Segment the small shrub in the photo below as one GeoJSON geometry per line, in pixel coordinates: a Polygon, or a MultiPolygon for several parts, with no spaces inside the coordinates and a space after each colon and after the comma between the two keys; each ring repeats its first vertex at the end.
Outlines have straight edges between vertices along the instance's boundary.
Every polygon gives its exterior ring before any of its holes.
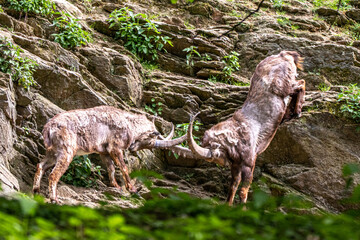
{"type": "Polygon", "coordinates": [[[277,18],[277,20],[278,24],[282,26],[286,26],[290,27],[292,26],[291,22],[288,17],[282,17],[284,16],[277,18]]]}
{"type": "Polygon", "coordinates": [[[145,111],[150,113],[156,116],[159,115],[163,114],[162,113],[163,108],[162,107],[163,104],[160,102],[156,102],[156,101],[153,97],[151,100],[152,103],[149,105],[145,105],[145,111]]]}
{"type": "MultiPolygon", "coordinates": [[[[231,81],[231,76],[234,71],[238,71],[240,69],[239,58],[238,59],[239,54],[237,52],[233,51],[228,55],[223,57],[223,58],[222,62],[225,63],[225,67],[223,68],[223,72],[225,76],[225,78],[230,79],[230,83],[231,81]]],[[[229,81],[228,79],[227,81],[229,81]]]]}
{"type": "MultiPolygon", "coordinates": [[[[313,3],[314,6],[317,7],[328,7],[333,9],[337,9],[338,8],[339,0],[314,0],[313,3]]],[[[350,4],[350,0],[343,0],[341,1],[340,10],[347,10],[352,8],[350,4]]]]}
{"type": "Polygon", "coordinates": [[[22,13],[23,11],[25,14],[29,13],[33,13],[44,16],[52,16],[56,8],[54,3],[50,0],[6,0],[9,4],[9,8],[10,8],[22,13]]]}
{"type": "Polygon", "coordinates": [[[90,187],[95,185],[96,184],[96,180],[101,178],[100,166],[98,166],[94,167],[87,155],[83,155],[85,156],[75,156],[69,167],[65,173],[61,178],[61,180],[68,184],[74,185],[75,186],[86,187],[90,187]]]}
{"type": "Polygon", "coordinates": [[[54,20],[53,24],[58,28],[58,33],[52,35],[55,37],[54,41],[60,43],[61,46],[65,48],[72,48],[84,45],[87,45],[92,40],[90,35],[87,31],[83,30],[81,24],[80,24],[78,19],[75,19],[71,17],[68,13],[61,13],[62,15],[54,20]]]}
{"type": "Polygon", "coordinates": [[[329,91],[331,87],[331,86],[328,85],[324,83],[320,83],[318,86],[318,89],[323,92],[329,91]]]}
{"type": "Polygon", "coordinates": [[[356,40],[360,40],[360,23],[357,23],[351,27],[350,28],[352,37],[356,40]]]}
{"type": "Polygon", "coordinates": [[[271,0],[272,3],[274,8],[276,9],[280,9],[281,10],[284,4],[284,0],[271,0]]]}
{"type": "Polygon", "coordinates": [[[206,61],[212,61],[212,59],[210,55],[206,53],[201,55],[201,60],[206,61]]]}
{"type": "MultiPolygon", "coordinates": [[[[187,133],[189,127],[189,123],[184,123],[180,124],[177,124],[175,130],[175,137],[180,137],[186,134],[188,134],[187,133]]],[[[203,124],[196,120],[193,125],[193,130],[195,131],[199,131],[201,125],[203,125],[203,124]]],[[[193,136],[194,140],[199,144],[200,144],[200,138],[194,135],[193,136]]],[[[180,144],[181,146],[186,147],[188,148],[188,144],[184,142],[180,144]]],[[[180,157],[176,153],[172,152],[174,154],[175,158],[176,158],[180,157]]],[[[169,152],[170,155],[172,153],[170,152],[169,152]]]]}
{"type": "Polygon", "coordinates": [[[191,46],[182,50],[186,52],[187,52],[186,58],[186,62],[189,67],[192,67],[194,64],[194,59],[193,61],[194,55],[198,55],[196,56],[201,57],[200,53],[195,49],[199,48],[195,46],[191,46]]]}
{"type": "Polygon", "coordinates": [[[21,54],[23,50],[17,46],[16,46],[10,41],[5,38],[0,38],[0,71],[5,73],[10,74],[12,80],[22,86],[27,89],[36,84],[33,77],[33,73],[35,70],[37,65],[36,62],[26,57],[22,57],[21,54]]]}
{"type": "Polygon", "coordinates": [[[360,88],[356,85],[358,84],[352,84],[346,89],[342,89],[342,91],[338,96],[338,101],[341,103],[340,110],[345,116],[350,118],[359,123],[360,121],[360,88]]]}
{"type": "Polygon", "coordinates": [[[162,34],[158,31],[157,26],[154,22],[149,19],[148,15],[140,13],[134,14],[132,10],[126,7],[118,10],[114,10],[109,17],[110,28],[116,28],[117,30],[115,39],[116,38],[122,39],[125,43],[124,46],[139,57],[150,55],[153,61],[158,58],[158,51],[165,51],[164,46],[169,43],[172,47],[172,44],[169,37],[160,35],[162,34]]]}

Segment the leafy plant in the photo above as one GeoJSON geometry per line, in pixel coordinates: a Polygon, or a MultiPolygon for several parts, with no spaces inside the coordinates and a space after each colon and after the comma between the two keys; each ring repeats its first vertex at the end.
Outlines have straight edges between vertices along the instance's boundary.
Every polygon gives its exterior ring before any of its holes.
{"type": "Polygon", "coordinates": [[[215,82],[219,82],[220,80],[216,77],[218,76],[211,75],[208,77],[208,81],[215,83],[215,82]]]}
{"type": "MultiPolygon", "coordinates": [[[[214,199],[198,199],[174,190],[152,187],[151,178],[159,178],[159,174],[153,172],[147,173],[142,171],[136,173],[136,177],[142,181],[150,190],[153,198],[146,201],[143,206],[134,209],[115,206],[108,208],[90,208],[82,206],[75,206],[48,204],[38,197],[33,199],[22,194],[16,198],[0,197],[0,239],[37,239],[41,240],[50,239],[87,239],[91,240],[120,239],[138,240],[153,239],[183,239],[198,240],[217,239],[221,240],[230,239],[264,239],[268,240],[287,239],[299,240],[308,239],[360,239],[360,213],[359,209],[341,213],[325,213],[321,211],[313,211],[303,198],[291,194],[280,197],[274,197],[258,189],[254,189],[245,210],[244,205],[237,205],[230,207],[214,199]]],[[[349,200],[350,203],[360,203],[359,185],[354,188],[353,193],[349,200]]],[[[344,170],[348,177],[355,173],[359,173],[359,168],[352,166],[344,170]]]]}
{"type": "MultiPolygon", "coordinates": [[[[186,134],[188,134],[187,133],[189,127],[189,123],[184,123],[180,124],[177,124],[175,130],[175,137],[180,137],[186,134]]],[[[193,130],[195,131],[199,131],[200,128],[203,124],[196,120],[193,125],[193,130]]],[[[199,144],[200,144],[200,138],[197,136],[193,135],[194,140],[199,144]]],[[[180,146],[187,147],[188,147],[188,144],[184,142],[180,144],[182,145],[180,146]]],[[[177,158],[179,157],[178,154],[172,152],[174,154],[175,158],[177,158]]],[[[171,153],[171,152],[169,152],[169,156],[171,153]]]]}
{"type": "Polygon", "coordinates": [[[212,59],[210,55],[206,53],[201,55],[201,60],[206,61],[211,61],[212,59]]]}
{"type": "Polygon", "coordinates": [[[4,11],[2,7],[2,5],[0,5],[0,13],[3,13],[4,11]]]}
{"type": "Polygon", "coordinates": [[[280,16],[282,17],[277,18],[277,21],[279,25],[283,26],[287,26],[291,27],[292,26],[291,22],[288,17],[280,16]]]}
{"type": "Polygon", "coordinates": [[[0,71],[11,75],[12,81],[16,82],[20,85],[27,89],[36,84],[33,77],[33,73],[35,70],[37,65],[36,62],[26,57],[22,57],[21,54],[23,51],[22,49],[15,45],[10,41],[5,38],[0,38],[0,71]]]}
{"type": "Polygon", "coordinates": [[[163,104],[160,102],[156,102],[156,101],[153,97],[151,100],[151,104],[149,105],[145,105],[145,111],[151,113],[156,116],[159,115],[163,114],[162,113],[163,108],[162,107],[163,104]]]}
{"type": "Polygon", "coordinates": [[[231,76],[234,71],[236,71],[240,70],[239,57],[238,59],[239,53],[233,51],[228,55],[223,57],[223,58],[222,62],[225,63],[225,67],[222,70],[225,76],[226,81],[231,83],[232,82],[232,78],[231,76]]]}
{"type": "Polygon", "coordinates": [[[320,83],[318,86],[318,89],[323,92],[329,91],[331,87],[331,86],[324,83],[320,83]]]}
{"type": "Polygon", "coordinates": [[[44,16],[52,16],[55,10],[55,3],[50,0],[6,0],[9,4],[9,8],[10,8],[22,13],[23,11],[25,14],[29,13],[33,13],[38,14],[44,16]]]}
{"type": "MultiPolygon", "coordinates": [[[[184,135],[187,134],[188,129],[189,127],[189,123],[184,123],[180,124],[177,124],[175,130],[175,137],[179,137],[184,135]]],[[[200,128],[203,124],[196,120],[193,125],[193,130],[195,131],[199,131],[200,128]]],[[[193,136],[195,141],[199,144],[200,142],[200,138],[196,136],[193,136]]],[[[184,143],[182,143],[183,146],[188,146],[184,143]]]]}
{"type": "MultiPolygon", "coordinates": [[[[177,0],[170,0],[171,2],[171,4],[175,4],[179,1],[177,0]]],[[[191,3],[195,1],[193,0],[186,0],[187,3],[191,3]]]]}
{"type": "Polygon", "coordinates": [[[75,186],[86,187],[90,187],[95,185],[96,184],[96,180],[101,178],[102,176],[100,171],[101,167],[99,166],[94,167],[87,155],[83,155],[85,156],[75,156],[69,167],[65,173],[61,178],[61,180],[68,184],[74,185],[75,186]]]}
{"type": "Polygon", "coordinates": [[[356,23],[351,27],[350,28],[352,37],[356,40],[360,40],[360,23],[356,23]]]}
{"type": "Polygon", "coordinates": [[[186,62],[189,67],[192,67],[194,64],[194,59],[193,61],[194,55],[198,55],[196,56],[201,57],[200,53],[195,49],[199,48],[195,46],[191,46],[187,48],[182,49],[184,50],[183,51],[187,52],[186,58],[186,62]]]}
{"type": "Polygon", "coordinates": [[[284,0],[270,0],[272,3],[274,8],[277,9],[282,9],[282,8],[284,4],[284,0]]]}
{"type": "Polygon", "coordinates": [[[141,64],[146,70],[150,70],[151,71],[159,69],[159,65],[149,61],[142,61],[141,64]]]}
{"type": "Polygon", "coordinates": [[[60,43],[61,46],[65,48],[72,48],[84,45],[87,45],[92,40],[90,35],[87,31],[83,30],[81,24],[79,23],[79,19],[75,19],[73,18],[67,13],[62,12],[60,17],[56,18],[53,23],[58,29],[58,33],[52,35],[55,37],[54,41],[60,43]]]}
{"type": "MultiPolygon", "coordinates": [[[[329,7],[336,10],[338,8],[339,0],[314,0],[313,3],[314,6],[317,7],[329,7]]],[[[351,9],[351,5],[349,4],[351,0],[341,0],[340,10],[346,10],[351,9]]]]}
{"type": "Polygon", "coordinates": [[[158,51],[165,51],[164,47],[167,43],[172,46],[172,42],[170,41],[170,37],[166,36],[162,36],[158,29],[156,24],[149,19],[148,15],[142,13],[134,14],[132,10],[126,7],[118,10],[114,10],[109,16],[110,28],[116,28],[117,32],[115,38],[121,39],[125,42],[124,46],[139,57],[150,55],[153,61],[158,58],[158,51]]]}
{"type": "Polygon", "coordinates": [[[352,84],[347,88],[343,88],[341,93],[338,96],[338,101],[341,103],[340,110],[345,116],[350,118],[357,122],[360,122],[360,88],[356,85],[358,84],[352,84]]]}

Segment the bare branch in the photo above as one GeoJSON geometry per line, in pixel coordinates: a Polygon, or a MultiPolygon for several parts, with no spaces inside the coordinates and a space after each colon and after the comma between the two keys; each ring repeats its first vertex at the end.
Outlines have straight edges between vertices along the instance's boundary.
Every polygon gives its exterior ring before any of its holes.
{"type": "Polygon", "coordinates": [[[262,0],[259,4],[257,9],[253,11],[250,12],[249,15],[248,14],[245,18],[235,25],[229,30],[221,35],[220,38],[226,35],[232,31],[241,24],[248,18],[252,15],[259,11],[262,4],[265,0],[262,0]]]}

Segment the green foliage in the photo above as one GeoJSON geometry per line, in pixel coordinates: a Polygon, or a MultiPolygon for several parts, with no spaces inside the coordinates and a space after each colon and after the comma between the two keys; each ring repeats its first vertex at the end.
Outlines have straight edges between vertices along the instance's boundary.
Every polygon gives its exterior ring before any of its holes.
{"type": "Polygon", "coordinates": [[[291,22],[288,17],[280,16],[282,17],[277,18],[277,21],[279,25],[283,26],[287,26],[291,27],[292,26],[291,22]]]}
{"type": "MultiPolygon", "coordinates": [[[[188,129],[189,127],[189,123],[184,123],[180,124],[177,124],[175,130],[175,138],[180,137],[186,134],[187,134],[188,129]]],[[[193,125],[193,129],[195,132],[198,131],[203,124],[196,120],[193,125]]],[[[200,144],[200,138],[194,134],[193,133],[193,137],[195,141],[199,144],[200,144]]],[[[182,142],[184,143],[179,144],[184,147],[188,147],[188,145],[186,142],[182,142]]],[[[174,153],[173,153],[176,159],[177,158],[179,157],[178,154],[174,153]]],[[[172,152],[169,152],[169,156],[171,153],[172,152]]]]}
{"type": "Polygon", "coordinates": [[[151,100],[151,104],[149,105],[145,105],[145,111],[150,113],[156,116],[159,115],[163,114],[162,113],[163,108],[162,107],[163,104],[160,102],[156,102],[156,101],[153,97],[151,100]]]}
{"type": "Polygon", "coordinates": [[[75,186],[86,187],[90,187],[95,185],[97,179],[101,178],[100,166],[93,166],[93,165],[87,155],[83,155],[85,156],[75,156],[69,167],[65,173],[61,178],[61,180],[68,184],[74,185],[75,186]]]}
{"type": "Polygon", "coordinates": [[[83,30],[81,24],[79,23],[79,19],[75,19],[73,18],[67,13],[62,12],[60,17],[56,18],[53,23],[58,29],[58,33],[52,35],[55,37],[54,41],[60,43],[61,46],[65,48],[72,48],[84,45],[87,45],[92,40],[90,35],[87,31],[83,30]]]}
{"type": "Polygon", "coordinates": [[[158,58],[158,51],[165,51],[164,47],[167,43],[172,46],[169,36],[161,36],[161,33],[158,31],[157,26],[154,22],[149,19],[148,15],[142,13],[134,14],[132,10],[126,7],[120,9],[115,10],[110,14],[109,18],[110,28],[116,28],[116,38],[120,38],[125,42],[124,46],[139,57],[150,55],[154,61],[158,58]]]}
{"type": "MultiPolygon", "coordinates": [[[[179,0],[170,0],[171,4],[176,4],[178,1],[179,0]]],[[[195,1],[194,0],[186,0],[187,3],[191,3],[195,1]]]]}
{"type": "Polygon", "coordinates": [[[50,0],[6,0],[9,4],[9,8],[13,9],[19,12],[32,13],[38,14],[44,16],[52,16],[56,8],[54,3],[50,0]]]}
{"type": "Polygon", "coordinates": [[[0,13],[3,13],[4,11],[2,7],[2,5],[0,5],[0,13]]]}
{"type": "Polygon", "coordinates": [[[341,104],[340,110],[345,116],[350,118],[359,123],[360,121],[360,88],[356,85],[358,84],[352,84],[347,88],[342,89],[342,91],[338,96],[338,100],[341,104]]]}
{"type": "MultiPolygon", "coordinates": [[[[346,188],[349,188],[353,183],[353,175],[358,174],[360,173],[360,165],[358,164],[348,164],[343,167],[343,175],[346,181],[346,188]]],[[[360,198],[359,199],[360,201],[360,198]]]]}
{"type": "MultiPolygon", "coordinates": [[[[188,129],[189,125],[189,123],[184,123],[180,124],[176,124],[175,133],[175,137],[179,137],[184,135],[187,134],[188,129]]],[[[196,120],[193,125],[193,130],[195,131],[199,131],[200,128],[203,124],[196,120]]],[[[200,144],[200,138],[194,135],[193,136],[195,141],[199,144],[200,144]]],[[[183,146],[188,146],[184,143],[180,144],[183,146]]]]}
{"type": "MultiPolygon", "coordinates": [[[[313,5],[316,7],[328,7],[333,9],[337,9],[338,7],[339,0],[313,0],[313,5]]],[[[343,0],[341,1],[340,10],[345,10],[350,9],[352,8],[350,4],[349,4],[351,0],[343,0]]]]}
{"type": "Polygon", "coordinates": [[[282,8],[284,4],[284,0],[270,0],[272,3],[274,8],[277,9],[282,9],[282,8]]]}
{"type": "Polygon", "coordinates": [[[331,87],[331,86],[324,83],[320,83],[318,86],[318,89],[323,92],[329,91],[331,87]]]}
{"type": "Polygon", "coordinates": [[[206,61],[211,61],[212,59],[210,55],[206,53],[201,55],[201,60],[206,61]]]}
{"type": "MultiPolygon", "coordinates": [[[[290,239],[296,240],[311,239],[338,239],[355,240],[360,239],[360,210],[355,210],[348,213],[332,214],[319,212],[314,214],[309,211],[305,214],[308,207],[302,198],[294,195],[275,198],[260,190],[254,190],[245,210],[241,204],[230,207],[214,200],[193,198],[186,194],[180,193],[173,190],[154,188],[151,183],[151,177],[159,178],[158,174],[142,172],[135,173],[135,177],[142,180],[152,190],[153,198],[145,202],[144,206],[136,209],[121,209],[115,206],[110,209],[102,208],[89,208],[81,206],[74,206],[45,204],[42,199],[34,199],[24,196],[20,196],[14,199],[0,197],[0,239],[36,239],[40,240],[47,239],[90,239],[104,240],[111,239],[134,239],[138,240],[149,239],[186,239],[195,240],[218,239],[250,239],[267,240],[290,239]]],[[[359,202],[360,196],[356,187],[351,199],[355,202],[359,202]]]]}
{"type": "Polygon", "coordinates": [[[153,71],[159,69],[159,65],[149,61],[142,61],[141,64],[144,68],[145,69],[151,71],[153,71]]]}
{"type": "Polygon", "coordinates": [[[189,67],[192,67],[194,64],[194,59],[193,61],[194,55],[198,55],[196,56],[201,57],[200,53],[195,49],[199,48],[195,46],[191,46],[187,48],[182,49],[184,50],[183,51],[187,52],[186,58],[186,62],[189,67]]]}
{"type": "Polygon", "coordinates": [[[350,27],[351,34],[354,39],[356,40],[360,40],[360,23],[355,23],[354,25],[350,27]]]}
{"type": "Polygon", "coordinates": [[[22,57],[21,54],[23,51],[22,49],[15,45],[10,41],[5,38],[0,38],[0,71],[11,75],[12,81],[16,82],[20,85],[27,89],[36,84],[34,81],[33,74],[37,66],[36,62],[26,57],[22,57]]]}
{"type": "Polygon", "coordinates": [[[239,54],[237,52],[233,51],[229,54],[230,55],[224,56],[222,61],[225,65],[225,66],[222,71],[224,74],[223,81],[231,84],[233,81],[232,76],[231,76],[234,71],[236,71],[240,70],[239,57],[238,59],[239,54]]]}

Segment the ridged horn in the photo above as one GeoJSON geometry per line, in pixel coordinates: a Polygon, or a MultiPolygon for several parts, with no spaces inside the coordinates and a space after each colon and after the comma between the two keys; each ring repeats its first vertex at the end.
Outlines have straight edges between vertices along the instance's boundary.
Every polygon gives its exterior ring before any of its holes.
{"type": "Polygon", "coordinates": [[[154,147],[157,148],[167,148],[178,145],[179,144],[183,142],[187,139],[187,135],[186,134],[178,138],[171,140],[156,140],[154,147]]]}
{"type": "Polygon", "coordinates": [[[169,134],[164,140],[168,140],[166,141],[171,140],[172,140],[173,136],[174,136],[175,128],[173,122],[172,124],[172,128],[170,133],[169,134]]]}
{"type": "Polygon", "coordinates": [[[197,144],[193,138],[192,131],[193,127],[193,123],[196,117],[200,112],[199,112],[192,117],[191,118],[188,130],[188,135],[187,133],[189,147],[193,153],[197,158],[206,159],[210,159],[212,158],[212,154],[210,150],[202,147],[197,144]]]}

